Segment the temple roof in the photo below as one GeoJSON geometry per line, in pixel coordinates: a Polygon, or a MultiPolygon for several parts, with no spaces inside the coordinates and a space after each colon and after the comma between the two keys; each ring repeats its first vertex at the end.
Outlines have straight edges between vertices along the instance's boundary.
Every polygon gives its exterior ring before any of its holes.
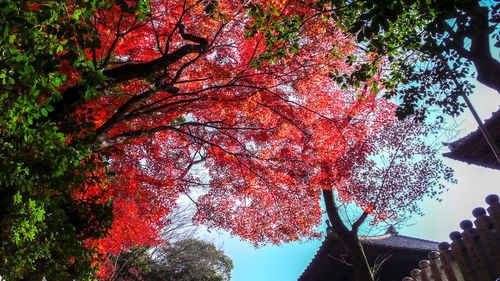
{"type": "MultiPolygon", "coordinates": [[[[500,162],[499,164],[478,127],[477,130],[460,139],[450,143],[445,143],[450,150],[450,152],[444,153],[443,156],[453,159],[465,162],[469,164],[473,164],[489,168],[500,170],[500,162]]],[[[497,146],[500,147],[500,109],[492,114],[492,116],[483,123],[492,137],[497,146]]]]}
{"type": "MultiPolygon", "coordinates": [[[[387,258],[383,265],[383,270],[380,271],[379,280],[401,280],[421,259],[426,259],[429,252],[437,249],[439,243],[432,241],[401,235],[400,236],[391,225],[385,234],[376,236],[360,236],[360,240],[370,264],[381,258],[387,258]]],[[[298,281],[333,281],[340,280],[345,281],[350,280],[352,274],[352,270],[340,261],[346,259],[346,250],[342,243],[335,234],[329,233],[308,266],[300,276],[298,281]]]]}
{"type": "Polygon", "coordinates": [[[408,236],[399,235],[398,233],[388,233],[389,231],[385,233],[387,234],[376,236],[361,236],[360,239],[363,245],[375,245],[388,248],[401,249],[422,250],[428,252],[432,251],[437,249],[438,242],[431,241],[408,236]]]}

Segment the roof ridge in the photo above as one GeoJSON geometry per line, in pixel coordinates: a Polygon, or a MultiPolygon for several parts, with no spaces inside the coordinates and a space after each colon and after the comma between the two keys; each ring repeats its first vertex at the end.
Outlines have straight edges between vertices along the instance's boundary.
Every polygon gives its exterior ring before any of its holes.
{"type": "Polygon", "coordinates": [[[412,240],[418,240],[424,242],[429,242],[438,244],[440,243],[432,240],[430,240],[421,238],[410,236],[398,234],[385,233],[387,234],[375,235],[372,236],[368,235],[360,235],[359,238],[361,240],[378,240],[387,238],[392,237],[408,238],[412,240]]]}
{"type": "Polygon", "coordinates": [[[402,236],[400,235],[396,235],[389,233],[384,234],[371,236],[367,235],[360,235],[359,238],[361,240],[375,240],[382,239],[394,236],[402,236]]]}
{"type": "Polygon", "coordinates": [[[418,240],[428,242],[430,242],[434,243],[439,244],[439,242],[431,240],[425,239],[414,237],[402,235],[397,235],[399,236],[413,239],[414,240],[418,240]]]}
{"type": "Polygon", "coordinates": [[[431,240],[420,238],[404,235],[398,234],[394,234],[388,233],[386,234],[377,235],[371,236],[367,235],[363,236],[364,235],[359,236],[360,240],[377,240],[391,237],[395,237],[408,238],[413,240],[417,240],[426,242],[430,242],[438,244],[440,243],[432,240],[431,240]]]}

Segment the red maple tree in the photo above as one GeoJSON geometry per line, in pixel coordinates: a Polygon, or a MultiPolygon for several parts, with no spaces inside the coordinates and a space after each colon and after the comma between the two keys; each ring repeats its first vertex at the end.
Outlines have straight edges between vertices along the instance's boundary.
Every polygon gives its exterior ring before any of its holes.
{"type": "MultiPolygon", "coordinates": [[[[211,227],[222,228],[255,244],[288,242],[304,238],[320,237],[316,227],[321,223],[322,212],[320,202],[321,189],[332,190],[331,180],[339,181],[350,176],[351,167],[371,149],[369,139],[385,126],[393,122],[394,104],[377,98],[377,91],[369,81],[356,92],[338,87],[329,77],[330,72],[347,73],[356,66],[356,62],[346,63],[346,57],[355,54],[352,41],[322,19],[312,18],[301,27],[300,40],[292,43],[281,37],[281,44],[296,44],[297,50],[279,61],[257,65],[255,59],[266,52],[265,40],[275,40],[272,35],[257,32],[250,40],[246,29],[252,19],[247,15],[248,7],[238,1],[153,1],[149,3],[150,13],[143,20],[115,5],[108,9],[96,10],[92,24],[99,35],[100,47],[84,50],[96,69],[102,70],[103,77],[97,86],[98,95],[88,98],[79,80],[81,76],[70,66],[60,69],[71,75],[62,89],[62,100],[56,103],[50,118],[63,126],[71,116],[83,116],[95,125],[92,130],[73,137],[70,141],[97,144],[111,151],[108,169],[101,174],[102,184],[90,187],[82,196],[96,196],[113,203],[115,219],[108,237],[87,242],[99,248],[101,252],[115,254],[134,245],[153,245],[159,241],[161,229],[167,222],[164,217],[175,208],[177,198],[197,190],[202,195],[194,199],[197,209],[195,221],[211,227]],[[201,167],[207,174],[192,172],[195,167],[201,167]],[[330,56],[332,45],[336,48],[335,56],[330,56]]],[[[280,17],[300,13],[307,17],[310,9],[299,1],[252,1],[258,12],[272,2],[273,16],[280,17]]],[[[362,196],[351,198],[363,200],[362,196]]]]}

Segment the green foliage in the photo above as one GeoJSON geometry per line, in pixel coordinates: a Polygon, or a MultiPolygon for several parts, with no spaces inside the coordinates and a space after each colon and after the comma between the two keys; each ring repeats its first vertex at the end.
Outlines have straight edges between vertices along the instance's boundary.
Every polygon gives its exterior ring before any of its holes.
{"type": "MultiPolygon", "coordinates": [[[[471,76],[471,61],[458,54],[455,47],[446,42],[453,41],[457,44],[465,44],[463,36],[455,33],[460,31],[460,26],[470,21],[469,14],[473,13],[474,6],[479,4],[475,1],[469,1],[468,5],[460,6],[459,1],[390,1],[386,0],[376,1],[369,0],[352,2],[348,1],[327,0],[316,3],[320,7],[330,6],[337,7],[343,7],[330,14],[339,27],[353,35],[358,43],[366,48],[368,53],[377,55],[391,68],[380,81],[387,90],[386,97],[396,97],[400,103],[397,113],[399,117],[404,118],[411,115],[416,115],[419,120],[425,118],[428,108],[437,105],[445,114],[456,115],[463,111],[464,105],[459,100],[459,96],[463,94],[470,94],[473,88],[469,81],[465,79],[471,76]],[[450,22],[454,22],[458,27],[451,32],[445,28],[450,22]]],[[[377,69],[376,65],[372,64],[367,66],[360,73],[377,69]]],[[[355,72],[351,74],[359,77],[359,73],[355,72]]]]}
{"type": "Polygon", "coordinates": [[[143,280],[147,281],[160,280],[193,281],[229,281],[231,277],[231,271],[233,268],[232,260],[228,257],[212,243],[196,239],[190,238],[175,242],[171,245],[164,245],[154,249],[140,248],[121,254],[115,258],[115,271],[110,275],[118,280],[143,280]]]}
{"type": "MultiPolygon", "coordinates": [[[[431,0],[369,0],[357,1],[335,0],[319,0],[308,3],[309,8],[316,12],[312,17],[322,17],[351,36],[365,55],[374,57],[373,61],[358,62],[354,71],[348,74],[331,73],[331,77],[344,88],[360,86],[360,82],[371,80],[378,73],[384,74],[379,82],[386,90],[386,98],[396,97],[400,104],[397,113],[401,119],[414,114],[418,120],[425,119],[428,108],[438,105],[444,114],[457,115],[463,111],[465,105],[459,100],[459,96],[471,94],[473,87],[467,78],[477,76],[478,81],[500,92],[500,85],[495,77],[500,76],[500,63],[490,55],[491,48],[500,48],[500,4],[474,0],[435,1],[431,0]],[[473,74],[473,65],[478,72],[473,74]]],[[[295,42],[300,35],[300,26],[306,22],[297,20],[293,16],[286,18],[277,18],[270,16],[270,11],[249,3],[249,13],[255,20],[249,27],[249,37],[261,32],[267,37],[268,51],[255,62],[254,67],[259,67],[263,61],[274,61],[286,55],[288,51],[293,52],[296,48],[293,44],[283,45],[280,36],[286,35],[288,42],[295,42]],[[298,27],[284,30],[280,27],[290,25],[298,27]]],[[[331,56],[338,56],[333,47],[331,56]]],[[[350,66],[357,58],[350,58],[350,66]]]]}
{"type": "Polygon", "coordinates": [[[299,39],[297,36],[304,20],[304,16],[294,14],[289,16],[284,15],[280,15],[277,9],[272,6],[270,2],[267,8],[263,3],[255,4],[251,2],[244,8],[248,9],[248,15],[254,19],[254,23],[246,27],[245,37],[248,39],[254,38],[260,31],[265,38],[267,46],[267,50],[259,55],[257,58],[252,61],[252,67],[256,68],[260,68],[262,64],[268,61],[276,63],[278,59],[287,57],[288,53],[295,53],[299,47],[299,39]]]}
{"type": "MultiPolygon", "coordinates": [[[[98,47],[100,43],[89,22],[93,17],[95,8],[111,4],[104,1],[9,1],[1,0],[0,5],[0,105],[0,250],[0,275],[5,280],[18,280],[41,274],[50,280],[86,279],[95,272],[94,259],[96,251],[85,244],[86,239],[100,237],[105,234],[112,221],[111,207],[108,203],[84,196],[87,186],[99,183],[98,177],[88,177],[105,169],[104,154],[89,145],[71,143],[70,135],[85,131],[89,123],[82,127],[66,128],[62,134],[60,125],[49,121],[49,116],[54,110],[53,103],[61,99],[60,87],[66,80],[66,75],[59,70],[63,61],[77,69],[83,75],[79,85],[85,86],[89,95],[96,94],[95,87],[104,77],[86,57],[85,48],[98,47]]],[[[137,9],[145,10],[144,1],[137,1],[141,4],[137,9]]],[[[112,1],[124,5],[126,1],[112,1]]]]}

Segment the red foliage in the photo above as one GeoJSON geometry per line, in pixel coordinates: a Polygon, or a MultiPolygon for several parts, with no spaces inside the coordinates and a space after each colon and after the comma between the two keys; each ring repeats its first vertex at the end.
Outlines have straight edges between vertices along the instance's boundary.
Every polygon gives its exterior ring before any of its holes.
{"type": "Polygon", "coordinates": [[[381,221],[401,221],[409,214],[423,214],[417,203],[425,197],[434,198],[445,190],[444,181],[456,183],[451,168],[444,165],[438,156],[439,152],[435,142],[429,140],[436,137],[437,126],[419,123],[411,119],[398,121],[388,124],[366,142],[371,148],[367,156],[350,166],[351,176],[347,177],[340,181],[335,182],[335,188],[339,193],[338,200],[346,202],[354,201],[361,208],[372,215],[374,219],[371,223],[375,224],[381,221]]]}
{"type": "MultiPolygon", "coordinates": [[[[316,227],[321,223],[320,188],[331,188],[332,180],[338,181],[348,176],[355,159],[363,157],[370,148],[365,141],[392,120],[394,106],[386,101],[377,99],[368,83],[361,94],[340,88],[327,76],[331,71],[348,72],[354,67],[346,64],[343,59],[354,52],[351,41],[320,18],[311,18],[302,29],[299,51],[275,64],[268,64],[257,70],[250,66],[252,60],[264,50],[263,37],[259,35],[250,41],[244,37],[245,27],[250,21],[241,2],[236,0],[220,1],[217,11],[224,14],[227,21],[211,19],[205,11],[206,1],[165,1],[153,0],[150,5],[152,14],[143,21],[135,22],[134,16],[122,13],[118,7],[98,12],[95,17],[96,26],[101,37],[101,49],[89,50],[88,57],[95,58],[95,65],[111,77],[101,95],[79,106],[80,112],[92,107],[92,116],[96,121],[96,141],[114,148],[105,186],[95,187],[87,192],[113,202],[115,220],[109,236],[97,242],[102,252],[114,254],[133,245],[150,245],[158,241],[160,231],[165,222],[162,218],[176,207],[175,202],[180,195],[197,191],[195,221],[211,227],[222,228],[255,244],[284,242],[319,236],[316,227]],[[184,34],[205,39],[209,43],[206,49],[186,53],[167,62],[161,60],[189,45],[200,46],[200,41],[184,34]],[[341,59],[327,56],[335,41],[342,52],[341,59]],[[147,68],[134,72],[123,66],[146,64],[147,68]]],[[[269,1],[284,14],[299,11],[307,15],[309,9],[293,1],[284,6],[284,1],[269,1]]]]}

